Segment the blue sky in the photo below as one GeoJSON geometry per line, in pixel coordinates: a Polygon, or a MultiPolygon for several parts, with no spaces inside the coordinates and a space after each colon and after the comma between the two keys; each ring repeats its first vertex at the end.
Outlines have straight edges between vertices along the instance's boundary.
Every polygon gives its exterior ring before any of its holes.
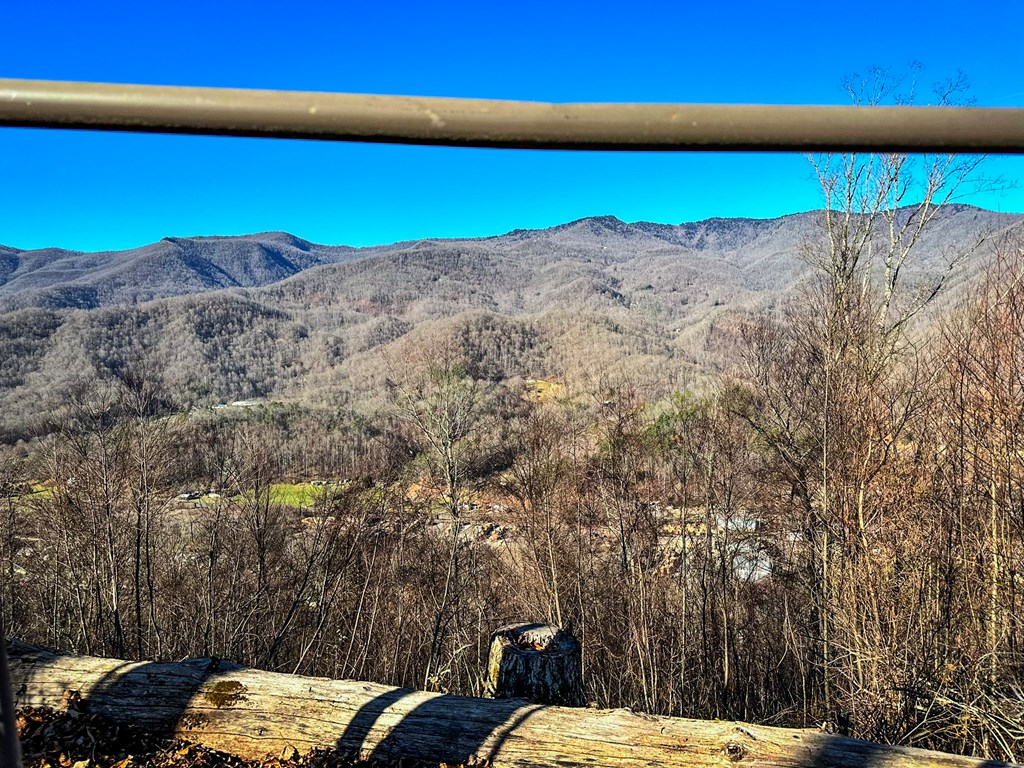
{"type": "MultiPolygon", "coordinates": [[[[9,0],[0,13],[5,38],[0,53],[0,77],[569,101],[639,101],[745,103],[845,103],[840,76],[874,65],[902,68],[911,60],[922,61],[936,78],[962,68],[969,76],[979,105],[1024,106],[1024,4],[1005,2],[899,4],[875,2],[805,4],[777,2],[486,3],[206,2],[56,3],[9,0]]],[[[495,234],[519,227],[542,227],[589,215],[614,214],[625,220],[688,221],[714,216],[774,216],[817,207],[820,201],[805,158],[797,155],[532,152],[36,130],[0,128],[0,243],[26,248],[54,245],[85,250],[132,247],[164,237],[285,230],[314,241],[362,245],[420,237],[495,234]]],[[[966,201],[1004,211],[1024,211],[1024,189],[966,201]]],[[[1024,158],[992,158],[988,173],[1024,178],[1024,158]]]]}

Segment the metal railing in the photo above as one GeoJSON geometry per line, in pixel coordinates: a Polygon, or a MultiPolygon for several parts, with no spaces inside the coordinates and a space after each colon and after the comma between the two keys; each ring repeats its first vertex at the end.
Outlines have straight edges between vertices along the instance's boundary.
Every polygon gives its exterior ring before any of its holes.
{"type": "Polygon", "coordinates": [[[982,153],[1024,153],[1024,108],[801,106],[601,103],[569,104],[442,98],[0,79],[0,125],[83,129],[485,147],[586,150],[695,151],[852,151],[982,153]]]}

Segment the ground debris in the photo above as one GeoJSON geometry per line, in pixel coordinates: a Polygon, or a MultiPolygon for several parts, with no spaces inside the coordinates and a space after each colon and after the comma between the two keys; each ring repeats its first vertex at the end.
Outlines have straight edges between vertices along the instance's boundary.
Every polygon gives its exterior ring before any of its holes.
{"type": "Polygon", "coordinates": [[[331,750],[315,750],[301,757],[293,747],[289,749],[278,759],[250,762],[182,740],[156,737],[130,725],[120,724],[98,715],[86,714],[73,706],[65,712],[36,706],[19,710],[16,714],[16,727],[22,749],[24,768],[393,768],[488,768],[485,761],[463,766],[446,764],[434,765],[404,761],[388,763],[362,760],[331,750]]]}
{"type": "Polygon", "coordinates": [[[247,765],[236,758],[176,740],[154,737],[137,728],[115,723],[100,716],[84,713],[74,708],[61,712],[45,708],[29,708],[18,711],[16,725],[22,748],[25,768],[212,768],[216,766],[239,767],[247,765]]]}

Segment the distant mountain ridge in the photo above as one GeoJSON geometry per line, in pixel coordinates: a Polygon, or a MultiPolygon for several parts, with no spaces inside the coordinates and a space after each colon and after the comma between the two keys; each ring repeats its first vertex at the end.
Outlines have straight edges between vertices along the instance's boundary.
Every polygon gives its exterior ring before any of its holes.
{"type": "Polygon", "coordinates": [[[26,251],[0,246],[0,307],[8,309],[33,306],[55,309],[72,308],[92,309],[115,304],[138,304],[149,300],[235,287],[255,287],[279,281],[312,267],[343,261],[357,251],[347,246],[315,245],[287,233],[274,232],[232,237],[165,238],[156,243],[129,250],[86,253],[53,248],[26,251]]]}
{"type": "MultiPolygon", "coordinates": [[[[770,219],[715,218],[675,225],[650,222],[626,223],[613,216],[589,217],[544,229],[515,231],[490,237],[457,239],[434,238],[361,248],[316,244],[282,231],[238,236],[171,237],[134,249],[91,253],[52,248],[22,250],[0,245],[0,311],[32,307],[55,309],[91,309],[114,305],[133,305],[152,300],[233,288],[254,288],[275,284],[317,267],[341,264],[384,254],[460,249],[484,253],[535,252],[540,246],[554,259],[574,254],[588,259],[606,252],[619,261],[624,256],[710,254],[747,268],[761,260],[782,254],[791,257],[799,244],[813,237],[820,212],[807,212],[770,219]]],[[[1024,221],[1024,215],[997,213],[963,205],[950,205],[932,229],[940,232],[948,222],[962,235],[969,230],[992,232],[1024,221]]],[[[783,274],[792,273],[791,262],[783,267],[783,274]]]]}

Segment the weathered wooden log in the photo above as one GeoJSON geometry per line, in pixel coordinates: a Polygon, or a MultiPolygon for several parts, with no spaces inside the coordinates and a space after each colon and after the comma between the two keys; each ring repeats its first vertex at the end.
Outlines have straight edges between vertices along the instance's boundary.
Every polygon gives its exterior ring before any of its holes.
{"type": "Polygon", "coordinates": [[[304,677],[227,667],[208,659],[186,662],[138,662],[55,654],[22,645],[11,646],[12,674],[17,705],[60,708],[63,702],[78,699],[86,710],[160,734],[172,735],[250,760],[327,747],[373,759],[459,763],[488,760],[497,768],[632,766],[715,768],[744,765],[783,768],[993,768],[1004,764],[922,750],[884,746],[814,731],[641,715],[625,710],[598,710],[535,705],[512,699],[494,700],[425,693],[362,682],[304,677]]]}
{"type": "Polygon", "coordinates": [[[570,633],[560,628],[541,624],[532,623],[505,626],[492,633],[488,663],[484,683],[484,695],[490,698],[521,698],[533,703],[580,706],[584,703],[580,644],[570,633]]]}

